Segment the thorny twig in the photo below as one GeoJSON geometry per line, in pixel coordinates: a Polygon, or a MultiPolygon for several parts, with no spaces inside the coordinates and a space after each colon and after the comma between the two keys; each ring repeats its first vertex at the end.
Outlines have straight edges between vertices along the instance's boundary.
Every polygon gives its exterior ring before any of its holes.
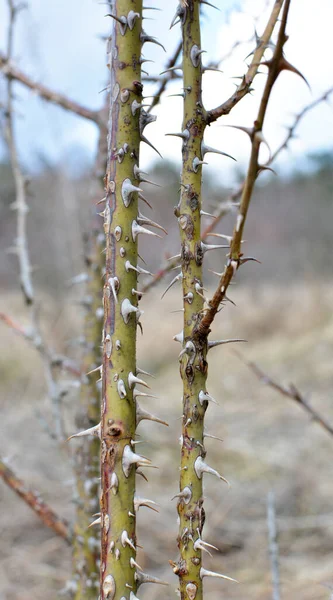
{"type": "Polygon", "coordinates": [[[45,525],[52,529],[56,534],[60,536],[71,546],[72,540],[72,534],[69,523],[66,520],[59,517],[41,498],[39,494],[28,489],[22,480],[18,478],[14,472],[8,467],[4,461],[0,459],[0,476],[8,486],[30,506],[34,512],[38,515],[45,525]]]}
{"type": "Polygon", "coordinates": [[[279,562],[278,534],[276,521],[275,502],[275,497],[274,492],[271,491],[267,497],[267,519],[268,533],[269,551],[271,563],[272,584],[273,588],[272,593],[272,600],[280,600],[280,585],[279,562]]]}
{"type": "Polygon", "coordinates": [[[231,240],[227,263],[221,277],[217,288],[202,316],[196,328],[196,332],[198,336],[208,335],[212,323],[226,294],[229,284],[240,266],[249,260],[256,260],[251,257],[243,257],[241,250],[242,240],[245,222],[256,179],[261,171],[268,167],[259,165],[259,150],[261,142],[265,141],[262,134],[262,130],[266,113],[269,98],[275,82],[281,71],[291,67],[283,55],[283,47],[287,38],[285,31],[290,4],[290,0],[286,0],[284,6],[278,37],[272,59],[264,63],[268,68],[268,73],[256,120],[253,127],[245,131],[250,137],[252,144],[251,154],[247,174],[244,185],[236,223],[231,240]]]}
{"type": "Polygon", "coordinates": [[[271,378],[259,368],[257,364],[251,361],[247,361],[241,356],[239,352],[235,352],[248,367],[249,367],[262,383],[271,387],[284,396],[293,400],[299,404],[311,417],[315,421],[321,425],[329,434],[333,436],[333,427],[327,422],[325,418],[318,413],[307,401],[294,384],[291,384],[287,387],[282,385],[271,378]]]}

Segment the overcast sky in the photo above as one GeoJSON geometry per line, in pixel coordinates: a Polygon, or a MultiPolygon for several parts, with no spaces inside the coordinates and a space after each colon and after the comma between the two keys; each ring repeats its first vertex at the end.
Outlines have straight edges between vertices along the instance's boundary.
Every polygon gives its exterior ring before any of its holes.
{"type": "MultiPolygon", "coordinates": [[[[39,81],[92,108],[99,108],[105,95],[100,93],[107,79],[105,48],[99,36],[109,33],[110,19],[105,17],[107,6],[94,0],[30,0],[28,9],[21,14],[16,29],[15,52],[16,61],[20,68],[39,81]]],[[[313,0],[292,0],[288,28],[289,40],[285,46],[286,58],[301,71],[310,83],[311,93],[300,78],[286,71],[281,75],[274,90],[264,129],[264,133],[273,151],[285,133],[285,125],[291,124],[294,115],[333,84],[332,45],[333,4],[331,0],[318,0],[314,8],[313,0]]],[[[21,86],[17,86],[17,129],[22,160],[32,168],[38,164],[40,157],[45,157],[48,161],[74,164],[84,157],[92,161],[95,149],[97,132],[94,125],[41,101],[21,86]]],[[[267,0],[215,0],[222,12],[207,7],[203,21],[202,46],[207,52],[203,57],[203,63],[224,56],[236,40],[248,40],[254,32],[254,17],[261,15],[257,22],[257,30],[261,34],[269,13],[264,10],[267,0]]],[[[254,95],[246,97],[230,115],[207,129],[206,142],[236,157],[241,167],[245,166],[249,151],[249,142],[245,135],[233,129],[221,127],[221,123],[251,125],[255,116],[265,75],[258,75],[254,95]]],[[[305,118],[298,131],[299,137],[291,144],[292,151],[281,157],[280,170],[288,170],[301,164],[301,158],[311,152],[333,148],[333,94],[330,105],[321,105],[305,118]]],[[[235,51],[232,58],[222,64],[223,73],[208,73],[204,75],[204,101],[206,108],[211,108],[227,98],[234,90],[234,76],[243,74],[246,68],[245,57],[253,49],[253,44],[244,44],[235,51]]],[[[182,99],[166,97],[156,111],[158,121],[146,128],[147,136],[160,150],[165,158],[180,157],[180,143],[178,139],[165,137],[165,133],[180,130],[182,99]]],[[[179,26],[169,30],[169,24],[178,5],[178,1],[146,0],[145,5],[161,6],[162,11],[147,11],[145,16],[156,19],[144,22],[145,30],[159,39],[171,52],[179,39],[179,26]]],[[[222,179],[230,180],[233,167],[229,159],[210,155],[205,177],[213,171],[222,179]]],[[[147,64],[150,74],[160,73],[167,57],[161,48],[146,43],[144,50],[145,58],[154,58],[155,64],[147,64]]],[[[4,41],[8,20],[6,0],[0,0],[0,39],[4,41]]],[[[149,167],[149,162],[159,158],[147,149],[142,149],[142,167],[149,167]]],[[[168,89],[167,95],[180,91],[180,82],[175,81],[168,89]]]]}

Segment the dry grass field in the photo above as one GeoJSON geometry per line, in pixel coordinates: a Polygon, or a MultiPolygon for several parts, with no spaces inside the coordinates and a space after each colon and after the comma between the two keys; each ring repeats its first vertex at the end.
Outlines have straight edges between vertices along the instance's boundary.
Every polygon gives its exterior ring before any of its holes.
{"type": "MultiPolygon", "coordinates": [[[[266,498],[269,490],[275,490],[278,517],[282,600],[328,600],[331,591],[322,584],[333,583],[333,440],[294,403],[261,383],[234,352],[235,345],[211,350],[208,389],[221,406],[209,405],[206,430],[223,438],[223,443],[207,439],[207,461],[231,482],[231,488],[209,476],[205,479],[206,512],[205,539],[219,548],[212,558],[205,556],[205,568],[222,572],[239,580],[240,585],[211,579],[206,583],[207,599],[270,600],[271,592],[266,523],[266,498]]],[[[310,282],[284,286],[258,285],[254,288],[235,285],[229,294],[238,306],[227,305],[215,320],[213,337],[245,337],[249,343],[236,346],[247,360],[256,361],[264,371],[283,383],[293,382],[328,419],[333,422],[332,388],[333,334],[333,286],[310,282]]],[[[177,359],[181,347],[171,339],[181,328],[181,313],[171,313],[180,306],[178,290],[173,290],[160,302],[161,290],[155,290],[143,300],[144,335],[139,341],[139,365],[157,375],[152,388],[160,399],[147,399],[144,405],[170,422],[170,428],[151,423],[140,425],[143,454],[151,457],[159,469],[148,471],[149,483],[139,480],[138,485],[144,494],[160,503],[160,514],[142,509],[139,514],[139,565],[171,582],[169,588],[150,586],[143,589],[139,598],[150,600],[174,598],[177,581],[167,561],[177,559],[176,535],[177,531],[175,502],[170,499],[177,491],[181,402],[181,390],[177,359]]],[[[52,427],[52,419],[44,385],[40,359],[34,350],[1,323],[2,352],[1,357],[1,451],[13,469],[63,516],[73,520],[72,486],[73,482],[67,447],[59,448],[43,428],[37,415],[41,413],[52,427]]],[[[70,575],[70,551],[4,484],[0,482],[0,600],[54,600],[70,575]]],[[[44,298],[42,318],[49,341],[59,351],[68,351],[66,344],[72,335],[78,335],[80,323],[77,306],[59,308],[51,298],[44,298]]],[[[3,310],[24,321],[20,296],[13,294],[3,299],[3,310]]],[[[75,389],[64,401],[69,433],[73,433],[73,416],[77,399],[75,389]]]]}

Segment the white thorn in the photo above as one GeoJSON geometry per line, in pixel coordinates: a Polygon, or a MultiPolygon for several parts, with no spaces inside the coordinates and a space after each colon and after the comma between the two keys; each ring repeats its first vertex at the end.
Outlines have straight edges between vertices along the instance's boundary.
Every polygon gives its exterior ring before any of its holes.
{"type": "Polygon", "coordinates": [[[130,445],[126,445],[123,452],[122,463],[122,467],[125,477],[128,478],[130,471],[132,465],[135,464],[140,467],[141,466],[150,465],[151,461],[148,459],[133,452],[130,445]]]}
{"type": "Polygon", "coordinates": [[[180,353],[179,355],[179,359],[185,354],[187,354],[189,358],[189,360],[193,361],[196,354],[196,349],[194,343],[191,341],[187,341],[184,348],[183,349],[180,353]]]}
{"type": "Polygon", "coordinates": [[[71,440],[73,438],[78,437],[82,437],[92,435],[99,437],[100,440],[101,438],[101,423],[97,424],[97,425],[80,432],[74,434],[67,439],[67,441],[71,440]]]}
{"type": "Polygon", "coordinates": [[[183,329],[182,331],[174,336],[173,335],[173,340],[181,343],[182,345],[184,340],[184,336],[183,329]]]}
{"type": "Polygon", "coordinates": [[[113,472],[111,478],[110,488],[112,491],[114,495],[116,495],[118,490],[119,483],[118,478],[115,472],[113,472]]]}
{"type": "Polygon", "coordinates": [[[222,476],[215,470],[207,465],[203,460],[201,456],[198,456],[194,464],[194,469],[198,479],[202,479],[203,473],[207,473],[211,474],[215,476],[226,483],[230,488],[230,483],[222,476]]]}
{"type": "Polygon", "coordinates": [[[144,392],[142,392],[138,390],[135,388],[133,388],[133,398],[135,399],[140,396],[142,397],[146,397],[158,399],[158,396],[144,392]]]}
{"type": "Polygon", "coordinates": [[[121,399],[124,399],[127,395],[125,385],[123,380],[121,379],[119,379],[117,383],[117,390],[119,395],[121,399]]]}
{"type": "Polygon", "coordinates": [[[133,557],[131,557],[130,560],[130,564],[131,568],[136,568],[142,571],[142,567],[137,563],[133,557]]]}
{"type": "Polygon", "coordinates": [[[119,281],[118,277],[110,277],[108,280],[109,285],[112,291],[115,302],[118,303],[117,292],[119,288],[119,281]]]}
{"type": "Polygon", "coordinates": [[[213,153],[228,157],[235,161],[236,159],[230,155],[224,152],[218,150],[209,146],[208,146],[202,142],[201,149],[202,156],[204,157],[206,153],[213,153]]]}
{"type": "Polygon", "coordinates": [[[167,231],[165,228],[154,221],[146,217],[140,213],[139,212],[137,219],[137,223],[138,221],[139,225],[148,225],[152,227],[154,227],[161,230],[162,231],[167,235],[167,231]]]}
{"type": "Polygon", "coordinates": [[[152,276],[154,275],[150,272],[138,266],[135,267],[127,260],[125,264],[125,268],[128,273],[129,270],[133,270],[135,271],[139,274],[146,274],[152,276]]]}
{"type": "Polygon", "coordinates": [[[149,499],[142,498],[135,496],[134,497],[134,508],[135,512],[138,512],[140,507],[146,507],[156,512],[159,512],[152,506],[150,506],[150,504],[157,505],[157,503],[149,499]]]}
{"type": "Polygon", "coordinates": [[[221,442],[225,441],[223,439],[216,436],[208,433],[204,431],[203,435],[204,439],[205,437],[217,440],[217,441],[221,441],[221,442]]]}
{"type": "Polygon", "coordinates": [[[126,325],[127,324],[128,324],[131,312],[132,313],[137,313],[142,314],[136,306],[132,305],[129,299],[125,298],[122,303],[121,308],[121,314],[126,325]]]}
{"type": "Polygon", "coordinates": [[[247,342],[247,340],[243,339],[224,339],[226,340],[221,340],[209,341],[208,344],[208,350],[215,347],[229,343],[238,342],[247,342]]]}
{"type": "Polygon", "coordinates": [[[150,386],[143,380],[137,377],[131,372],[130,372],[128,376],[128,383],[131,390],[133,388],[135,384],[141,385],[145,387],[150,389],[150,386]]]}
{"type": "Polygon", "coordinates": [[[196,155],[192,162],[192,167],[194,172],[197,173],[200,165],[208,164],[207,162],[200,160],[196,155]]]}
{"type": "Polygon", "coordinates": [[[121,542],[123,547],[125,548],[126,546],[127,545],[133,549],[135,552],[136,548],[134,544],[130,538],[129,539],[128,534],[126,530],[124,530],[121,535],[121,542]]]}
{"type": "Polygon", "coordinates": [[[161,297],[162,300],[164,296],[165,296],[167,292],[177,281],[181,281],[183,279],[183,275],[182,272],[181,272],[173,278],[173,279],[167,287],[163,293],[161,297]]]}
{"type": "Polygon", "coordinates": [[[229,245],[209,245],[202,242],[201,243],[201,247],[202,251],[204,254],[208,251],[219,249],[224,249],[229,248],[229,245]]]}
{"type": "Polygon", "coordinates": [[[183,500],[186,505],[189,503],[192,497],[192,491],[190,487],[186,486],[185,485],[184,489],[173,497],[172,500],[176,498],[178,498],[181,500],[183,500]]]}
{"type": "Polygon", "coordinates": [[[215,219],[218,217],[215,215],[201,210],[200,213],[201,216],[205,216],[210,217],[215,219]]]}
{"type": "Polygon", "coordinates": [[[137,409],[136,412],[136,422],[137,426],[142,420],[149,420],[168,426],[168,423],[159,418],[145,410],[137,403],[136,404],[137,409]]]}
{"type": "Polygon", "coordinates": [[[212,402],[218,405],[218,403],[213,397],[203,390],[202,389],[199,393],[198,398],[201,405],[202,406],[204,401],[211,402],[212,402]]]}
{"type": "Polygon", "coordinates": [[[142,192],[143,190],[136,186],[134,186],[129,178],[126,178],[123,182],[121,192],[121,194],[125,207],[127,207],[130,205],[132,198],[132,193],[135,192],[142,192]]]}
{"type": "Polygon", "coordinates": [[[215,577],[220,578],[238,583],[240,583],[238,581],[234,579],[219,573],[214,572],[206,570],[202,566],[200,570],[200,576],[202,580],[205,577],[215,577]]]}
{"type": "Polygon", "coordinates": [[[99,517],[91,523],[90,524],[88,527],[89,528],[93,526],[101,524],[101,517],[99,517]]]}
{"type": "Polygon", "coordinates": [[[109,600],[113,600],[116,590],[116,586],[115,581],[112,575],[110,574],[105,577],[105,578],[102,584],[103,594],[104,597],[109,600]]]}
{"type": "Polygon", "coordinates": [[[145,573],[141,572],[135,574],[135,579],[138,585],[138,587],[143,584],[148,583],[153,583],[163,585],[169,585],[169,583],[161,580],[160,579],[145,573]]]}
{"type": "Polygon", "coordinates": [[[132,237],[134,242],[139,234],[144,234],[160,238],[162,237],[160,235],[145,228],[139,225],[136,220],[133,220],[132,225],[132,237]]]}
{"type": "Polygon", "coordinates": [[[137,374],[140,374],[154,378],[155,378],[154,375],[151,374],[143,370],[138,367],[136,367],[136,370],[137,374]]]}

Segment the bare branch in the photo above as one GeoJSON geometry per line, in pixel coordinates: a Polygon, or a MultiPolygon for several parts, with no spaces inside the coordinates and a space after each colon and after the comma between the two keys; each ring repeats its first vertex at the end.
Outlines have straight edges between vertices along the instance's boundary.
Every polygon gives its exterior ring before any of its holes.
{"type": "Polygon", "coordinates": [[[40,83],[36,82],[14,65],[10,57],[0,54],[0,68],[4,76],[10,81],[17,81],[44,99],[63,108],[64,109],[84,118],[92,121],[100,125],[100,111],[93,111],[72,100],[66,96],[51,89],[40,83]]]}
{"type": "Polygon", "coordinates": [[[286,62],[283,55],[283,47],[287,38],[285,32],[290,0],[286,0],[278,36],[272,59],[265,64],[268,68],[268,74],[257,116],[252,129],[245,130],[250,137],[252,144],[251,154],[247,174],[242,191],[242,195],[236,223],[230,245],[227,263],[221,276],[219,284],[212,298],[208,303],[208,307],[203,313],[196,329],[197,336],[207,336],[214,318],[218,311],[221,303],[224,299],[229,285],[236,272],[241,265],[250,260],[256,260],[251,257],[243,257],[241,250],[242,238],[248,210],[256,180],[260,172],[268,166],[259,166],[259,153],[260,145],[263,140],[262,131],[269,98],[275,82],[281,71],[285,69],[286,62]]]}
{"type": "Polygon", "coordinates": [[[39,494],[28,489],[22,480],[18,478],[14,472],[6,465],[4,461],[0,459],[0,476],[7,485],[20,497],[26,502],[39,517],[45,525],[53,530],[56,534],[60,536],[71,546],[73,535],[69,524],[66,520],[59,517],[41,498],[39,494]]]}
{"type": "Polygon", "coordinates": [[[246,361],[237,351],[236,353],[241,359],[254,373],[262,383],[271,387],[284,396],[293,400],[299,404],[311,417],[315,421],[321,425],[329,434],[333,436],[333,426],[328,423],[325,418],[316,411],[307,401],[294,384],[290,384],[289,387],[285,387],[271,378],[265,373],[252,361],[246,361]]]}
{"type": "Polygon", "coordinates": [[[276,0],[273,7],[270,17],[261,38],[258,40],[258,44],[247,72],[243,77],[240,84],[230,98],[214,109],[208,111],[207,118],[207,122],[211,123],[215,121],[220,117],[229,113],[234,106],[250,91],[254,78],[257,74],[260,63],[270,40],[275,26],[277,22],[281,8],[283,4],[283,0],[276,0]]]}

